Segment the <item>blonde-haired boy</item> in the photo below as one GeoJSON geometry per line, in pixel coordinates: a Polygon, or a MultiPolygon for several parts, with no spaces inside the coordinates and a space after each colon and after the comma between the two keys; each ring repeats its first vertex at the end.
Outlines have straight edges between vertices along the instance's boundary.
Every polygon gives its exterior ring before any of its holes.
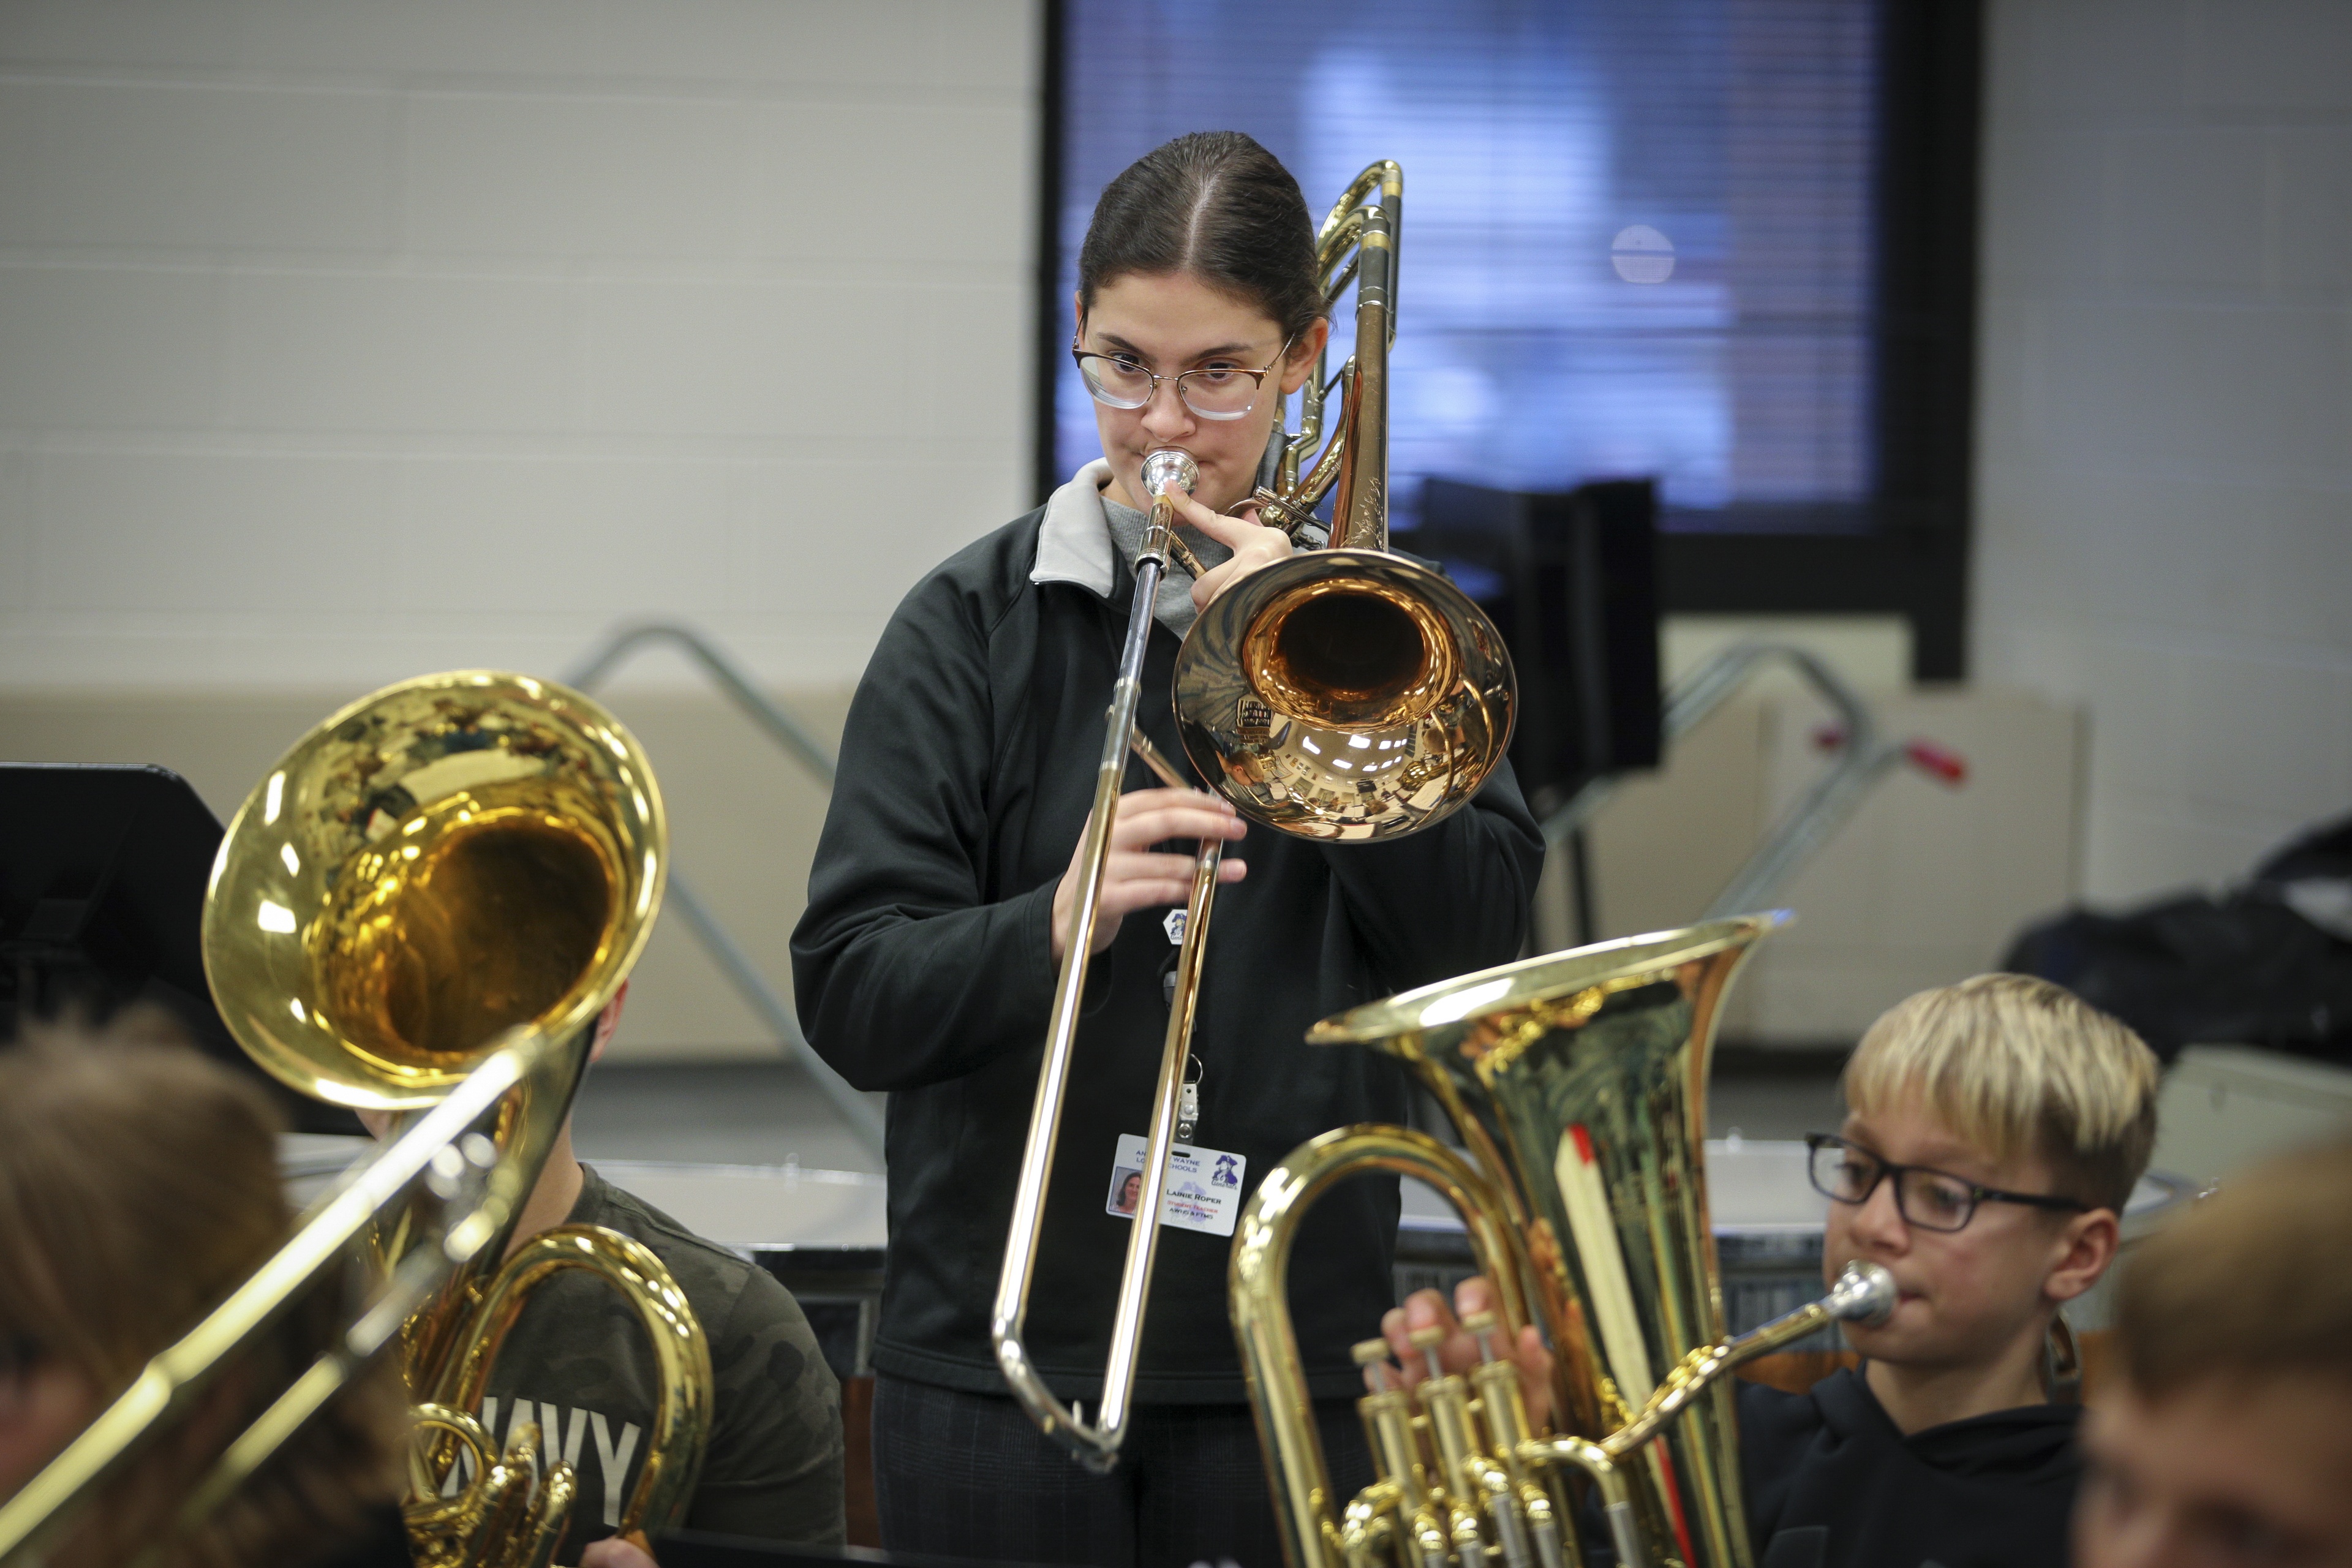
{"type": "Polygon", "coordinates": [[[1755,1385],[1741,1389],[1739,1411],[1748,1516],[1769,1568],[1841,1564],[2063,1564],[2081,1466],[2074,1443],[2078,1407],[2051,1401],[2044,1384],[2046,1352],[2058,1311],[2095,1285],[2116,1255],[2120,1215],[2153,1145],[2158,1061],[2130,1028],[2046,980],[1990,973],[1906,998],[1872,1025],[1843,1072],[1848,1113],[1839,1133],[1811,1138],[1813,1182],[1828,1198],[1825,1274],[1857,1258],[1888,1268],[1901,1293],[1885,1323],[1845,1330],[1864,1362],[1794,1395],[1755,1385]]]}
{"type": "MultiPolygon", "coordinates": [[[[1885,1266],[1901,1294],[1885,1324],[1844,1331],[1864,1361],[1794,1395],[1755,1384],[1739,1389],[1738,1408],[1747,1510],[1762,1568],[2063,1567],[2081,1465],[2073,1443],[2078,1407],[2052,1402],[2044,1385],[2045,1352],[2058,1311],[2095,1285],[2116,1255],[2121,1209],[2146,1164],[2154,1136],[2158,1061],[2130,1028],[2045,980],[1990,973],[1908,997],[1878,1018],[1848,1062],[1843,1082],[1849,1111],[1838,1133],[1812,1137],[1812,1178],[1829,1201],[1823,1261],[1825,1280],[1856,1258],[1885,1266]]],[[[1435,1292],[1420,1292],[1390,1315],[1383,1331],[1402,1349],[1412,1330],[1453,1321],[1435,1292]]],[[[1530,1387],[1541,1385],[1548,1364],[1532,1339],[1517,1349],[1530,1387]]],[[[1470,1279],[1456,1293],[1465,1315],[1492,1305],[1485,1280],[1470,1279]]],[[[1466,1335],[1452,1334],[1441,1355],[1449,1365],[1475,1355],[1466,1335]]]]}

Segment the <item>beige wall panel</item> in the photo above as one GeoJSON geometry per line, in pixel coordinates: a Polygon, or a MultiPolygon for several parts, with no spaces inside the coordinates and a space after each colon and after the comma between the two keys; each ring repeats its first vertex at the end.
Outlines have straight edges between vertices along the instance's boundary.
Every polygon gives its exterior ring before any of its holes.
{"type": "Polygon", "coordinates": [[[1599,936],[1620,936],[1668,929],[1696,920],[1755,846],[1761,818],[1763,708],[1752,700],[1734,699],[1674,747],[1662,770],[1631,779],[1598,814],[1589,836],[1599,936]]]}
{"type": "Polygon", "coordinates": [[[0,692],[0,757],[11,762],[152,763],[169,768],[185,777],[224,824],[269,767],[307,731],[360,693],[346,689],[293,689],[264,692],[190,694],[166,691],[49,691],[19,689],[0,692]]]}
{"type": "MultiPolygon", "coordinates": [[[[1598,814],[1589,836],[1597,936],[1612,937],[1670,929],[1696,921],[1753,848],[1759,824],[1763,707],[1753,698],[1734,698],[1672,748],[1660,771],[1631,779],[1598,814]]],[[[1743,982],[1734,988],[1721,1027],[1726,1037],[1739,1039],[1752,1033],[1753,986],[1743,982]]],[[[1558,883],[1564,857],[1554,855],[1547,868],[1547,882],[1558,883]]],[[[1546,908],[1562,908],[1559,893],[1546,908]]]]}
{"type": "MultiPolygon", "coordinates": [[[[660,777],[671,823],[675,868],[736,938],[788,1006],[791,999],[790,933],[804,905],[808,873],[829,795],[822,785],[719,697],[621,689],[611,698],[614,711],[638,736],[660,777]]],[[[773,1042],[673,910],[658,925],[614,1044],[614,1059],[764,1058],[773,1055],[773,1042]]],[[[782,703],[830,751],[836,746],[850,692],[831,689],[780,694],[782,703]]]]}
{"type": "MultiPolygon", "coordinates": [[[[1931,739],[1963,755],[1971,768],[1967,786],[1955,791],[1907,767],[1896,770],[1770,900],[1799,918],[1762,944],[1734,994],[1724,1033],[1744,1043],[1796,1047],[1849,1046],[1879,1011],[1907,994],[1990,968],[2021,925],[2062,908],[2076,892],[2081,722],[2076,711],[2022,691],[1952,690],[1879,694],[1871,698],[1889,735],[1931,739]]],[[[1590,834],[1599,936],[1624,936],[1695,921],[1827,763],[1812,738],[1828,711],[1810,697],[1769,689],[1733,700],[1676,747],[1661,771],[1632,780],[1598,813],[1590,834]]],[[[1569,942],[1562,858],[1555,856],[1541,890],[1544,941],[1554,947],[1569,942]]]]}
{"type": "MultiPolygon", "coordinates": [[[[1963,756],[1970,771],[1964,785],[1954,789],[1906,765],[1895,768],[1818,853],[1801,866],[1773,899],[1798,914],[1798,922],[1763,946],[1747,979],[1759,1040],[1798,1045],[1849,1044],[1887,1006],[1912,992],[1992,969],[2021,925],[2063,908],[2074,895],[2080,722],[2076,712],[2027,692],[1979,689],[1916,692],[1876,700],[1878,718],[1889,738],[1930,740],[1963,756]]],[[[1813,738],[1827,711],[1806,699],[1774,701],[1764,723],[1764,783],[1769,819],[1775,822],[1825,766],[1813,738]]]]}

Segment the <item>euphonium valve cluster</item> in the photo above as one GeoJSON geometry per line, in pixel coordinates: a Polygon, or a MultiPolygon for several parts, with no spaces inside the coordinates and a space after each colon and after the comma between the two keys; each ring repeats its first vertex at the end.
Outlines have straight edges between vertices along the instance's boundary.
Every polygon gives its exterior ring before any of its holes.
{"type": "Polygon", "coordinates": [[[1539,1562],[1543,1568],[1559,1568],[1564,1556],[1559,1498],[1542,1469],[1521,1453],[1533,1436],[1517,1369],[1493,1349],[1498,1321],[1491,1312],[1465,1320],[1479,1348],[1480,1361],[1468,1375],[1444,1373],[1435,1356],[1444,1329],[1416,1330],[1412,1342],[1423,1360],[1423,1376],[1407,1391],[1391,1384],[1386,1340],[1369,1340],[1356,1347],[1356,1357],[1383,1385],[1360,1402],[1379,1479],[1349,1521],[1365,1545],[1382,1533],[1394,1539],[1410,1560],[1426,1565],[1496,1550],[1511,1568],[1539,1562]]]}

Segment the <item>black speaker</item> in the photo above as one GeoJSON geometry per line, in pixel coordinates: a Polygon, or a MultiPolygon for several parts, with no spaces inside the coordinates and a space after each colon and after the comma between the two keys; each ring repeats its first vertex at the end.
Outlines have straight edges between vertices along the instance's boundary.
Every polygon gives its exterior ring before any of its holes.
{"type": "Polygon", "coordinates": [[[1423,483],[1420,526],[1394,537],[1397,549],[1436,560],[1495,621],[1511,653],[1519,684],[1520,706],[1509,756],[1521,788],[1539,816],[1555,808],[1594,776],[1656,766],[1661,753],[1661,718],[1656,504],[1654,484],[1646,479],[1594,482],[1564,493],[1513,493],[1433,477],[1423,483]]]}

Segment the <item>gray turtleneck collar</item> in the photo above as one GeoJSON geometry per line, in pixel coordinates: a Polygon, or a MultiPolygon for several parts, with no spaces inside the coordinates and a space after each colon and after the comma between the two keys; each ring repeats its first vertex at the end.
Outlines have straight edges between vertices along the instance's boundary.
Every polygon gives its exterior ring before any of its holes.
{"type": "MultiPolygon", "coordinates": [[[[1132,574],[1135,558],[1149,523],[1149,515],[1110,500],[1103,491],[1110,477],[1108,463],[1097,460],[1086,466],[1049,499],[1030,578],[1033,582],[1066,581],[1081,584],[1105,598],[1112,597],[1117,570],[1132,574]]],[[[1192,579],[1181,570],[1172,570],[1162,582],[1154,609],[1155,618],[1181,638],[1188,632],[1197,615],[1191,597],[1192,579]]],[[[1179,535],[1206,566],[1213,567],[1231,558],[1230,550],[1187,525],[1179,525],[1179,535]]]]}
{"type": "MultiPolygon", "coordinates": [[[[1160,584],[1154,617],[1181,638],[1187,634],[1198,615],[1191,594],[1194,580],[1183,570],[1172,566],[1160,584]]],[[[1125,567],[1131,574],[1150,521],[1149,515],[1111,500],[1106,493],[1100,499],[1108,532],[1125,567]]],[[[1178,523],[1177,533],[1204,566],[1213,569],[1231,558],[1232,551],[1186,523],[1178,523]]]]}

